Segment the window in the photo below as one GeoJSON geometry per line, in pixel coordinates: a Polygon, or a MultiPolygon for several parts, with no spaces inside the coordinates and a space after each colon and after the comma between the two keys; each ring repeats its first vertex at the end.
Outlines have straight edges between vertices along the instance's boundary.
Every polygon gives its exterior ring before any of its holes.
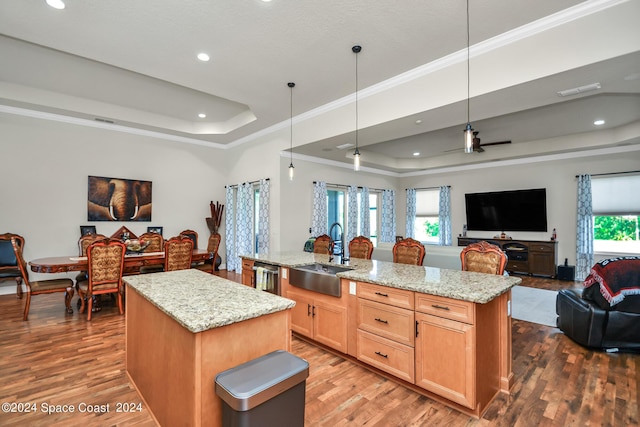
{"type": "Polygon", "coordinates": [[[640,175],[627,175],[623,176],[611,176],[592,179],[592,192],[594,223],[594,252],[623,253],[640,253],[640,198],[636,196],[640,193],[640,175]]]}
{"type": "Polygon", "coordinates": [[[435,244],[439,244],[439,189],[429,189],[427,190],[416,190],[416,218],[414,228],[414,238],[424,243],[435,244]]]}
{"type": "MultiPolygon", "coordinates": [[[[341,239],[343,235],[346,240],[347,231],[345,228],[346,218],[346,214],[348,207],[348,196],[346,191],[336,187],[327,188],[328,221],[327,226],[328,233],[335,243],[334,253],[341,253],[341,239]]],[[[379,226],[378,206],[379,192],[369,192],[369,199],[370,232],[368,237],[372,240],[374,247],[377,246],[377,238],[379,226]]],[[[358,213],[361,209],[361,194],[358,190],[357,199],[358,213]]],[[[362,235],[361,225],[358,221],[358,227],[355,235],[362,235]]]]}

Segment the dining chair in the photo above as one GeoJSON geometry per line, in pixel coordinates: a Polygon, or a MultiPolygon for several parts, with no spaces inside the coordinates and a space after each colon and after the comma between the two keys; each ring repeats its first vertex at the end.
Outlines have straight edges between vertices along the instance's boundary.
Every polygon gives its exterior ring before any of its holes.
{"type": "MultiPolygon", "coordinates": [[[[149,242],[149,245],[144,249],[143,253],[164,252],[164,245],[165,241],[162,235],[156,232],[146,232],[139,236],[138,239],[145,242],[149,242]]],[[[163,271],[163,265],[148,265],[139,267],[139,271],[141,274],[145,274],[163,271]]]]}
{"type": "Polygon", "coordinates": [[[84,313],[85,309],[87,310],[87,320],[90,321],[94,310],[94,297],[105,294],[115,294],[117,301],[120,315],[124,314],[122,295],[122,281],[124,266],[124,259],[126,251],[126,246],[121,241],[114,239],[102,239],[94,242],[87,247],[88,275],[88,280],[79,285],[78,290],[81,303],[80,313],[84,313]]]}
{"type": "Polygon", "coordinates": [[[326,234],[315,237],[313,253],[332,255],[333,253],[333,249],[334,243],[331,237],[326,234]]]}
{"type": "Polygon", "coordinates": [[[364,236],[357,236],[350,241],[348,246],[349,250],[349,254],[350,258],[372,259],[371,258],[374,247],[372,241],[368,238],[364,236]]]}
{"type": "Polygon", "coordinates": [[[198,234],[196,231],[187,229],[180,232],[180,236],[184,236],[188,237],[192,240],[193,244],[193,249],[198,249],[198,234]]]}
{"type": "Polygon", "coordinates": [[[182,235],[171,238],[165,242],[165,257],[164,270],[165,272],[185,269],[190,269],[192,262],[193,242],[191,238],[182,235]]]}
{"type": "Polygon", "coordinates": [[[425,247],[417,240],[410,238],[406,238],[396,242],[393,248],[393,262],[397,263],[413,265],[422,265],[424,260],[425,252],[425,247]]]}
{"type": "Polygon", "coordinates": [[[15,280],[17,285],[16,292],[17,297],[21,299],[23,295],[22,284],[22,277],[11,241],[14,237],[21,248],[24,248],[24,239],[22,236],[12,233],[5,233],[0,235],[0,281],[11,280],[15,280]]]}
{"type": "Polygon", "coordinates": [[[21,274],[22,281],[26,288],[26,299],[23,317],[24,321],[28,320],[28,316],[30,308],[31,297],[36,295],[63,292],[65,293],[65,305],[67,313],[73,313],[71,306],[71,300],[74,294],[74,283],[72,279],[64,278],[50,279],[30,282],[27,266],[23,256],[23,252],[22,241],[17,237],[12,237],[11,242],[17,264],[21,274]]]}
{"type": "Polygon", "coordinates": [[[508,259],[507,255],[496,245],[484,241],[470,244],[463,249],[460,254],[462,271],[471,271],[499,275],[503,275],[508,259]]]}
{"type": "Polygon", "coordinates": [[[213,274],[215,270],[216,259],[219,247],[221,240],[221,235],[218,233],[213,233],[209,236],[207,248],[207,252],[209,252],[210,258],[192,267],[200,270],[208,272],[213,274]]]}
{"type": "MultiPolygon", "coordinates": [[[[87,257],[87,250],[88,246],[96,241],[108,238],[105,235],[96,233],[88,233],[81,236],[78,241],[79,256],[83,257],[87,257]]],[[[76,290],[78,287],[79,283],[88,281],[87,271],[80,271],[76,276],[75,280],[76,282],[76,290]]]]}

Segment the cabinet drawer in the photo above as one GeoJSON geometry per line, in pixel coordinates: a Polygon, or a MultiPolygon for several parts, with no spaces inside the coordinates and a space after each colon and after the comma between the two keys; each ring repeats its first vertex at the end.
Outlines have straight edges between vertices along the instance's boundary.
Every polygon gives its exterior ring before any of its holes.
{"type": "Polygon", "coordinates": [[[414,306],[414,301],[413,292],[409,291],[371,284],[358,282],[357,285],[357,293],[358,297],[399,307],[413,310],[414,306]]]}
{"type": "Polygon", "coordinates": [[[527,262],[517,261],[508,261],[507,263],[506,270],[511,271],[524,272],[528,272],[529,268],[527,262]]]}
{"type": "Polygon", "coordinates": [[[413,346],[415,337],[415,320],[414,311],[400,308],[359,298],[358,301],[358,328],[393,340],[409,346],[413,346]]]}
{"type": "Polygon", "coordinates": [[[414,348],[359,330],[358,335],[357,358],[361,361],[391,374],[406,381],[413,383],[415,379],[415,363],[414,348]]]}
{"type": "Polygon", "coordinates": [[[242,259],[242,268],[245,269],[252,269],[254,265],[255,262],[252,260],[242,259]]]}
{"type": "Polygon", "coordinates": [[[545,252],[550,253],[554,252],[555,248],[555,244],[547,243],[531,243],[527,246],[529,246],[529,251],[532,252],[545,252]]]}
{"type": "Polygon", "coordinates": [[[475,316],[474,303],[466,301],[456,300],[448,298],[426,294],[416,293],[415,303],[416,311],[470,324],[475,324],[475,316]]]}

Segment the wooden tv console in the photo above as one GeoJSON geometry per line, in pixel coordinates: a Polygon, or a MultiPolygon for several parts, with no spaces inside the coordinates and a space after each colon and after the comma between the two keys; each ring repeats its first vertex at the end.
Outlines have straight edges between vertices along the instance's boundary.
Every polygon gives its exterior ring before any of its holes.
{"type": "Polygon", "coordinates": [[[557,254],[557,241],[541,241],[523,240],[458,237],[458,246],[466,246],[483,240],[498,246],[508,255],[508,262],[505,270],[511,273],[518,273],[547,276],[554,278],[556,277],[557,254]]]}

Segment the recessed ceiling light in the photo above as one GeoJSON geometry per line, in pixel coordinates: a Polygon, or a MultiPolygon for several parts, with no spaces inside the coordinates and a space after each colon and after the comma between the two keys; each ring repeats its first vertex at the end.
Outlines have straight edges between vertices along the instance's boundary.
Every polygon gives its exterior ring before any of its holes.
{"type": "Polygon", "coordinates": [[[46,2],[49,6],[54,8],[56,9],[60,9],[60,10],[65,8],[65,5],[63,1],[61,0],[46,0],[46,2]]]}
{"type": "Polygon", "coordinates": [[[599,126],[605,124],[605,120],[599,119],[594,121],[594,125],[599,126]]]}
{"type": "Polygon", "coordinates": [[[414,151],[413,156],[419,156],[420,154],[420,152],[415,152],[414,151]]]}
{"type": "Polygon", "coordinates": [[[210,60],[210,58],[208,54],[204,53],[199,53],[197,56],[197,58],[201,61],[206,62],[210,60]]]}
{"type": "Polygon", "coordinates": [[[205,113],[199,113],[198,116],[200,118],[205,118],[207,117],[205,113]]]}
{"type": "Polygon", "coordinates": [[[417,124],[421,124],[422,122],[422,120],[420,119],[418,119],[414,122],[417,124]]]}

